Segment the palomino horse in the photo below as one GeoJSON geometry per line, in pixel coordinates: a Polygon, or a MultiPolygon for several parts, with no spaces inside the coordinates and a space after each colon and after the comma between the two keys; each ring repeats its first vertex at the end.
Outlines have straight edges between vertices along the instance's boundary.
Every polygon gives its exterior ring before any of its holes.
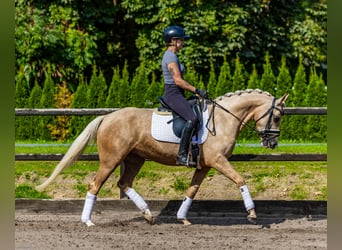
{"type": "MultiPolygon", "coordinates": [[[[125,166],[123,174],[117,184],[142,212],[146,220],[152,224],[153,218],[147,203],[132,187],[133,180],[143,165],[146,158],[167,165],[176,165],[176,157],[179,145],[175,143],[161,142],[154,139],[151,135],[151,119],[153,110],[141,109],[129,107],[106,115],[100,116],[91,121],[73,143],[61,161],[56,167],[50,177],[42,184],[36,187],[39,192],[51,183],[54,178],[64,169],[70,166],[80,155],[92,139],[97,139],[99,159],[100,165],[95,177],[89,185],[82,214],[82,221],[89,226],[94,225],[91,220],[91,214],[99,191],[103,184],[120,163],[124,162],[125,166]]],[[[205,142],[200,145],[200,167],[195,170],[190,186],[187,191],[186,196],[177,213],[177,219],[187,225],[191,224],[187,219],[187,214],[200,185],[210,169],[213,168],[235,183],[239,187],[247,213],[247,219],[254,224],[257,218],[253,201],[244,179],[234,169],[228,160],[232,154],[239,132],[245,125],[251,127],[246,123],[253,119],[256,124],[256,128],[251,128],[259,134],[263,146],[273,149],[277,147],[281,117],[284,113],[283,108],[288,95],[285,95],[278,99],[266,92],[259,90],[246,90],[226,94],[208,103],[208,110],[210,114],[211,132],[205,142]]]]}

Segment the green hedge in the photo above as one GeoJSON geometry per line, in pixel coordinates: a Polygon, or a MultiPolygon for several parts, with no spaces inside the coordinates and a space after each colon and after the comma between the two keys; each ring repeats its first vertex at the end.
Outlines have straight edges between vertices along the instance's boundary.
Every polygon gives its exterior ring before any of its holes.
{"type": "MultiPolygon", "coordinates": [[[[255,68],[249,73],[245,70],[238,57],[234,60],[234,65],[230,65],[225,58],[218,74],[213,69],[209,72],[210,76],[207,84],[203,82],[200,74],[189,68],[184,78],[199,88],[207,88],[211,96],[215,97],[225,93],[248,88],[267,90],[273,95],[279,97],[286,93],[290,94],[286,105],[290,107],[323,107],[327,105],[327,88],[320,74],[319,76],[313,66],[307,75],[302,62],[292,78],[287,67],[285,56],[282,60],[278,76],[273,73],[267,53],[265,54],[264,72],[257,72],[255,68]]],[[[141,63],[134,73],[130,75],[127,69],[127,61],[123,69],[113,68],[112,82],[106,82],[102,71],[95,66],[90,81],[80,76],[78,87],[69,98],[70,108],[101,108],[108,107],[119,108],[131,106],[145,108],[150,108],[159,106],[157,99],[163,92],[163,82],[156,82],[156,76],[145,69],[145,63],[141,63]]],[[[73,140],[95,116],[75,116],[70,119],[70,128],[58,128],[55,117],[46,117],[33,116],[29,117],[16,117],[15,127],[16,131],[16,140],[73,140]],[[53,135],[49,127],[59,130],[64,129],[63,138],[53,135]]],[[[32,89],[28,89],[28,80],[19,72],[16,81],[16,108],[48,108],[65,107],[60,103],[64,98],[56,98],[61,89],[55,88],[56,84],[51,77],[51,73],[48,69],[45,73],[45,79],[43,89],[36,83],[32,89]]],[[[282,139],[300,141],[326,141],[327,135],[327,117],[319,115],[285,116],[282,123],[282,139]]],[[[257,137],[246,128],[241,134],[239,139],[246,140],[257,139],[257,137]]]]}

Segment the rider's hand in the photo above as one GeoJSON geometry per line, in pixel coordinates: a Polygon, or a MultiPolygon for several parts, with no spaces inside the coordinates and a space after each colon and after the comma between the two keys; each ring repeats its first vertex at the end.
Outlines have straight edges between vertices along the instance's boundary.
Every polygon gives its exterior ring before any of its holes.
{"type": "Polygon", "coordinates": [[[195,93],[199,95],[201,97],[205,99],[208,99],[208,94],[206,90],[202,89],[201,90],[196,88],[195,93]]]}

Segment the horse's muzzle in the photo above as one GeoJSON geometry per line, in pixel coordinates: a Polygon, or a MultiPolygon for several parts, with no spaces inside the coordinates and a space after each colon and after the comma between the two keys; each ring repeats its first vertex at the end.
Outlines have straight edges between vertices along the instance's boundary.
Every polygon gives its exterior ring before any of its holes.
{"type": "Polygon", "coordinates": [[[263,140],[261,143],[262,146],[266,148],[274,149],[278,144],[278,142],[276,141],[267,140],[263,140]]]}
{"type": "Polygon", "coordinates": [[[261,144],[262,146],[267,148],[274,149],[278,144],[278,138],[280,134],[280,132],[281,131],[277,130],[270,129],[266,130],[267,129],[260,131],[259,134],[262,140],[261,144]]]}

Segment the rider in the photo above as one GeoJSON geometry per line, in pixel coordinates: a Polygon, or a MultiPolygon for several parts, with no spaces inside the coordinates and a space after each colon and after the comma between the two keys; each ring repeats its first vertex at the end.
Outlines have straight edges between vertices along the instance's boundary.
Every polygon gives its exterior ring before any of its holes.
{"type": "Polygon", "coordinates": [[[200,90],[193,86],[183,79],[183,76],[185,72],[185,68],[183,64],[181,64],[176,54],[181,50],[184,44],[184,40],[190,38],[190,36],[186,35],[184,30],[181,26],[173,25],[168,27],[164,30],[163,37],[167,47],[162,59],[162,68],[164,79],[164,90],[163,99],[168,106],[186,121],[185,125],[182,132],[179,150],[176,160],[176,164],[181,165],[196,165],[193,163],[189,162],[188,156],[190,140],[191,140],[194,129],[198,122],[197,118],[190,105],[185,98],[185,90],[195,93],[204,98],[208,98],[207,90],[200,90]]]}

